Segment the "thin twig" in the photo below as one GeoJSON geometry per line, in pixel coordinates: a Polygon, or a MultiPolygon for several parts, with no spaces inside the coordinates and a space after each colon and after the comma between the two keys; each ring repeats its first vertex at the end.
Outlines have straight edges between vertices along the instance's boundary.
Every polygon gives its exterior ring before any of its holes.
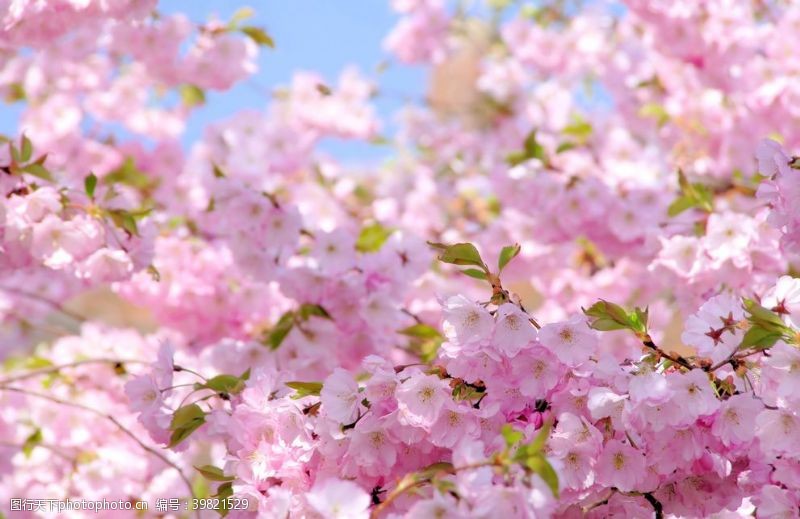
{"type": "Polygon", "coordinates": [[[759,349],[760,350],[756,350],[736,355],[736,350],[732,353],[725,359],[710,367],[707,371],[714,371],[729,363],[733,361],[737,361],[745,358],[759,353],[763,353],[763,350],[759,349]]]}
{"type": "Polygon", "coordinates": [[[45,304],[55,310],[79,322],[85,321],[86,317],[66,309],[61,305],[41,295],[10,287],[0,286],[0,290],[8,292],[12,294],[35,300],[45,304]]]}
{"type": "MultiPolygon", "coordinates": [[[[179,466],[170,460],[160,452],[142,442],[139,438],[123,425],[112,415],[76,402],[72,402],[48,395],[27,390],[22,388],[12,387],[1,387],[0,391],[6,391],[15,392],[29,396],[47,400],[57,404],[83,410],[104,418],[114,424],[117,428],[134,441],[144,450],[153,455],[172,468],[177,471],[180,477],[188,489],[190,498],[195,498],[191,483],[179,466]]],[[[199,512],[196,513],[199,518],[199,512]]]]}
{"type": "Polygon", "coordinates": [[[24,380],[42,375],[45,375],[57,372],[61,370],[88,364],[133,364],[148,364],[147,362],[136,360],[131,360],[104,358],[88,359],[56,366],[52,366],[35,370],[5,379],[0,380],[0,386],[24,380]]]}
{"type": "Polygon", "coordinates": [[[659,355],[666,358],[674,363],[682,366],[688,369],[694,369],[697,368],[686,360],[686,359],[679,355],[677,356],[670,354],[666,352],[657,346],[649,335],[648,335],[642,340],[642,344],[646,347],[653,350],[659,355]]]}

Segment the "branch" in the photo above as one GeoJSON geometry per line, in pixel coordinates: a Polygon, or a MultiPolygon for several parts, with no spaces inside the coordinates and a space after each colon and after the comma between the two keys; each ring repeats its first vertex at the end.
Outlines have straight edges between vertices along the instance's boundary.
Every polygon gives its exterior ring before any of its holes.
{"type": "Polygon", "coordinates": [[[732,352],[727,358],[708,368],[708,371],[714,371],[720,368],[729,363],[735,368],[734,363],[740,360],[745,358],[759,353],[763,353],[763,350],[759,349],[737,355],[736,356],[737,351],[732,352]]]}
{"type": "Polygon", "coordinates": [[[648,492],[641,495],[648,501],[655,511],[655,515],[656,519],[663,519],[664,516],[663,511],[663,505],[655,498],[651,492],[648,492]]]}
{"type": "Polygon", "coordinates": [[[24,380],[38,376],[54,373],[63,369],[75,367],[88,364],[110,364],[114,365],[119,364],[148,364],[147,362],[136,360],[117,359],[105,358],[99,358],[97,359],[89,359],[65,364],[57,366],[52,366],[35,370],[5,379],[0,380],[0,386],[8,385],[7,384],[24,380]]]}
{"type": "Polygon", "coordinates": [[[0,286],[0,290],[8,292],[12,294],[28,298],[40,302],[65,315],[79,322],[83,322],[87,319],[79,314],[66,309],[58,303],[38,294],[33,293],[18,289],[4,286],[0,286]]]}
{"type": "Polygon", "coordinates": [[[135,442],[145,451],[160,459],[164,463],[177,471],[180,477],[188,489],[190,497],[195,498],[191,483],[179,466],[170,460],[160,452],[142,442],[139,438],[123,425],[112,415],[84,405],[79,403],[63,400],[59,398],[44,394],[30,391],[22,388],[12,387],[1,387],[0,391],[10,391],[50,401],[54,403],[83,410],[110,421],[121,431],[135,442]]]}
{"type": "Polygon", "coordinates": [[[642,340],[644,346],[655,351],[659,355],[671,361],[688,369],[695,369],[696,367],[683,357],[679,355],[673,355],[664,351],[655,344],[650,336],[646,335],[642,340]]]}

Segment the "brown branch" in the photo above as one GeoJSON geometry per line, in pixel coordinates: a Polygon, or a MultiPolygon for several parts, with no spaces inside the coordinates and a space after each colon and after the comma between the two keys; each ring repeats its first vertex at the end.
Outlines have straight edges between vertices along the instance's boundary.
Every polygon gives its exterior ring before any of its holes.
{"type": "Polygon", "coordinates": [[[759,349],[748,352],[736,355],[737,351],[735,351],[728,356],[727,358],[708,368],[708,371],[714,371],[720,368],[729,363],[735,368],[737,366],[733,365],[740,360],[745,358],[759,353],[763,353],[763,350],[759,349]]]}
{"type": "Polygon", "coordinates": [[[660,348],[653,342],[651,337],[648,335],[642,339],[642,344],[646,347],[652,350],[662,357],[666,358],[674,363],[691,370],[697,368],[683,357],[679,355],[676,356],[666,352],[660,348]]]}
{"type": "Polygon", "coordinates": [[[651,492],[647,492],[642,494],[642,495],[654,509],[656,519],[663,519],[664,516],[663,511],[663,507],[662,503],[655,498],[651,492]]]}
{"type": "Polygon", "coordinates": [[[587,514],[590,511],[601,506],[608,504],[609,501],[617,491],[616,487],[611,489],[610,493],[603,499],[586,506],[582,507],[583,514],[587,514]]]}

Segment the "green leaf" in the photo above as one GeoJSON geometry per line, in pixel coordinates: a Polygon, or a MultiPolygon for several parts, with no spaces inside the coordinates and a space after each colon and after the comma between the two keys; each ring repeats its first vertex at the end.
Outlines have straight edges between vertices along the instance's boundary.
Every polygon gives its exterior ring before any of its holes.
{"type": "Polygon", "coordinates": [[[417,355],[423,363],[427,363],[436,358],[440,346],[443,341],[443,337],[437,329],[426,324],[419,323],[398,331],[398,333],[413,338],[409,347],[411,351],[417,355]]]}
{"type": "Polygon", "coordinates": [[[286,383],[286,385],[297,392],[292,398],[301,398],[307,396],[319,396],[324,384],[317,382],[310,382],[292,381],[286,383]]]}
{"type": "Polygon", "coordinates": [[[590,323],[590,327],[598,331],[611,331],[627,329],[629,328],[627,325],[619,323],[610,319],[604,318],[599,318],[590,323]]]}
{"type": "Polygon", "coordinates": [[[679,185],[681,190],[682,196],[673,201],[668,208],[668,216],[675,216],[690,208],[699,208],[707,212],[713,212],[713,193],[704,185],[700,183],[690,183],[683,171],[679,169],[678,174],[679,185]]]}
{"type": "Polygon", "coordinates": [[[213,173],[215,178],[225,178],[226,176],[222,169],[215,163],[212,163],[212,167],[213,173]]]}
{"type": "Polygon", "coordinates": [[[172,448],[178,445],[188,438],[193,432],[205,423],[205,419],[199,421],[193,422],[189,425],[185,427],[174,430],[171,435],[168,443],[166,448],[172,448]]]}
{"type": "Polygon", "coordinates": [[[459,243],[447,246],[439,257],[440,261],[447,263],[459,265],[471,265],[476,266],[487,272],[488,270],[476,247],[470,243],[459,243]]]}
{"type": "Polygon", "coordinates": [[[393,229],[388,229],[377,223],[371,225],[367,226],[362,229],[356,242],[356,249],[362,253],[375,252],[379,250],[394,231],[393,229]]]}
{"type": "Polygon", "coordinates": [[[590,138],[593,131],[592,125],[585,119],[578,115],[573,117],[573,122],[567,126],[562,131],[563,133],[575,139],[578,144],[584,144],[590,138]]]}
{"type": "Polygon", "coordinates": [[[536,134],[536,130],[534,129],[527,135],[523,145],[523,150],[510,153],[506,157],[506,162],[510,165],[515,166],[534,158],[546,163],[548,162],[546,152],[537,139],[536,134]]]}
{"type": "Polygon", "coordinates": [[[196,404],[192,404],[182,407],[175,411],[170,426],[172,433],[167,447],[171,448],[179,444],[187,438],[197,429],[205,423],[205,412],[196,404]]]}
{"type": "Polygon", "coordinates": [[[232,482],[228,481],[222,483],[217,487],[217,491],[211,497],[219,500],[217,511],[221,517],[225,517],[229,511],[229,507],[232,503],[228,499],[233,496],[232,482]]]}
{"type": "Polygon", "coordinates": [[[575,142],[566,141],[561,143],[557,146],[556,151],[557,154],[571,150],[577,147],[578,146],[575,142]]]}
{"type": "Polygon", "coordinates": [[[778,329],[782,330],[787,328],[785,324],[779,315],[764,307],[750,299],[744,299],[743,302],[746,310],[750,315],[751,322],[758,323],[767,327],[772,324],[773,329],[778,329]]]}
{"type": "Polygon", "coordinates": [[[8,91],[4,101],[7,103],[13,103],[19,101],[26,101],[26,95],[23,84],[20,82],[15,82],[7,85],[8,87],[8,91]]]}
{"type": "Polygon", "coordinates": [[[234,375],[222,374],[223,375],[218,375],[210,379],[205,383],[205,387],[213,390],[219,392],[235,394],[240,392],[244,387],[245,385],[242,379],[234,375]]]}
{"type": "Polygon", "coordinates": [[[27,357],[24,362],[24,367],[31,370],[36,369],[48,368],[54,366],[53,362],[46,358],[38,356],[34,356],[32,357],[27,357]]]}
{"type": "Polygon", "coordinates": [[[546,162],[546,152],[537,139],[536,130],[532,130],[525,139],[524,144],[524,150],[527,157],[539,159],[543,162],[546,162]]]}
{"type": "Polygon", "coordinates": [[[253,8],[245,6],[237,9],[234,13],[230,21],[230,25],[235,28],[239,23],[253,17],[255,15],[255,11],[253,8]]]}
{"type": "Polygon", "coordinates": [[[740,348],[756,347],[761,348],[768,348],[774,345],[782,336],[782,334],[777,332],[765,329],[757,326],[752,326],[745,334],[740,345],[740,348]]]}
{"type": "Polygon", "coordinates": [[[43,437],[41,429],[37,427],[34,432],[29,435],[25,440],[22,447],[22,451],[26,458],[30,456],[35,447],[43,441],[43,437]]]}
{"type": "Polygon", "coordinates": [[[20,158],[20,162],[26,162],[30,160],[32,156],[33,149],[32,144],[29,138],[23,133],[21,140],[20,158]]]}
{"type": "Polygon", "coordinates": [[[641,117],[654,119],[659,127],[663,126],[669,121],[670,117],[664,106],[657,103],[646,103],[640,107],[638,114],[641,117]]]}
{"type": "Polygon", "coordinates": [[[546,442],[549,437],[551,431],[552,425],[552,421],[546,421],[542,426],[536,436],[531,442],[528,446],[527,450],[529,454],[541,452],[544,447],[546,442]]]}
{"type": "Polygon", "coordinates": [[[273,39],[261,28],[253,26],[246,26],[241,28],[240,27],[240,31],[250,38],[256,43],[261,46],[266,46],[270,48],[275,48],[275,44],[273,39]]]}
{"type": "Polygon", "coordinates": [[[473,278],[481,280],[487,280],[488,278],[487,274],[484,271],[476,269],[470,268],[461,271],[461,273],[473,278]]]}
{"type": "Polygon", "coordinates": [[[139,236],[138,228],[135,217],[130,212],[119,209],[115,209],[106,211],[109,216],[117,227],[121,228],[129,234],[135,236],[139,236]]]}
{"type": "Polygon", "coordinates": [[[284,313],[274,327],[270,331],[267,336],[267,343],[272,350],[276,350],[291,331],[294,325],[295,314],[291,311],[284,313]]]}
{"type": "Polygon", "coordinates": [[[130,157],[126,157],[122,164],[119,167],[103,177],[103,183],[110,185],[116,183],[121,183],[139,189],[145,189],[154,184],[154,181],[143,172],[137,168],[134,159],[130,157]]]}
{"type": "Polygon", "coordinates": [[[527,458],[526,466],[533,472],[539,475],[549,487],[556,498],[559,494],[559,484],[557,474],[551,465],[544,456],[540,455],[527,458]]]}
{"type": "Polygon", "coordinates": [[[397,333],[413,337],[424,338],[440,338],[441,336],[440,332],[435,328],[426,324],[419,323],[401,330],[397,333]]]}
{"type": "Polygon", "coordinates": [[[671,217],[677,216],[679,214],[691,208],[696,206],[695,201],[685,196],[681,196],[676,199],[669,205],[668,210],[668,215],[671,217]]]}
{"type": "Polygon", "coordinates": [[[14,163],[18,163],[23,162],[21,159],[19,151],[16,147],[12,142],[9,142],[8,145],[10,154],[14,163]]]}
{"type": "Polygon", "coordinates": [[[633,312],[629,312],[619,305],[601,299],[589,308],[583,310],[586,316],[592,318],[589,323],[591,328],[601,331],[608,331],[625,329],[629,329],[639,334],[645,334],[647,331],[647,326],[648,310],[643,310],[639,308],[635,308],[633,312]]]}
{"type": "Polygon", "coordinates": [[[507,246],[503,247],[499,256],[498,265],[499,271],[502,271],[507,264],[520,253],[521,248],[520,244],[513,244],[515,245],[507,246]]]}
{"type": "Polygon", "coordinates": [[[54,181],[52,175],[48,169],[41,164],[31,163],[21,168],[22,172],[28,173],[44,180],[50,181],[54,181]]]}
{"type": "Polygon", "coordinates": [[[183,427],[194,421],[205,418],[205,413],[199,405],[195,404],[191,404],[182,407],[176,410],[171,421],[170,430],[174,430],[178,428],[183,427]]]}
{"type": "Polygon", "coordinates": [[[223,470],[217,467],[210,465],[205,465],[200,467],[194,467],[202,476],[211,481],[217,481],[221,482],[232,481],[236,478],[233,476],[225,476],[223,470]]]}
{"type": "Polygon", "coordinates": [[[205,104],[206,100],[205,94],[203,90],[197,86],[192,84],[184,84],[179,86],[178,90],[183,104],[188,107],[191,108],[205,104]]]}
{"type": "Polygon", "coordinates": [[[520,151],[515,152],[509,153],[506,157],[506,162],[511,166],[516,166],[525,162],[530,158],[524,153],[520,151]]]}
{"type": "Polygon", "coordinates": [[[303,321],[307,320],[312,316],[314,316],[328,319],[332,319],[329,313],[321,305],[305,303],[306,304],[301,305],[297,313],[303,321]]]}
{"type": "Polygon", "coordinates": [[[514,428],[509,424],[504,424],[501,429],[501,434],[505,440],[507,447],[510,448],[519,443],[524,438],[524,434],[520,431],[514,428]]]}
{"type": "Polygon", "coordinates": [[[95,191],[97,184],[97,177],[91,172],[84,180],[84,185],[85,191],[87,195],[90,199],[93,199],[95,191]]]}

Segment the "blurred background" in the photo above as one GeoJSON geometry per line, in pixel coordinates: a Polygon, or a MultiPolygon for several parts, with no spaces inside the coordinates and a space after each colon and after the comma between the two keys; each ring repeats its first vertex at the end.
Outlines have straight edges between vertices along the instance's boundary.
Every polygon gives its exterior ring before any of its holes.
{"type": "MultiPolygon", "coordinates": [[[[248,3],[240,2],[160,0],[160,10],[166,13],[183,12],[197,23],[214,16],[222,20],[229,20],[235,11],[245,5],[250,5],[256,12],[247,24],[262,26],[275,42],[275,49],[263,48],[259,56],[259,72],[227,92],[207,92],[207,103],[190,117],[183,144],[188,144],[198,139],[203,128],[210,122],[224,118],[241,109],[263,109],[275,88],[289,83],[296,70],[310,70],[320,73],[327,81],[334,82],[345,67],[354,65],[367,76],[377,80],[380,92],[375,101],[375,105],[384,122],[384,131],[392,129],[391,115],[406,101],[423,98],[425,72],[422,68],[390,63],[381,43],[398,19],[387,0],[351,0],[341,1],[319,0],[265,0],[248,3]]],[[[380,158],[386,151],[366,143],[329,140],[320,148],[341,159],[351,161],[380,158]]]]}

